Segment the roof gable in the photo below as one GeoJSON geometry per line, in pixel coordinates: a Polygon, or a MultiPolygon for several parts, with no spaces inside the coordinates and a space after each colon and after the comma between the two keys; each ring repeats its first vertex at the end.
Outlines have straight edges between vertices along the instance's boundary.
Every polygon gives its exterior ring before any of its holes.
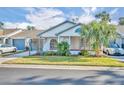
{"type": "Polygon", "coordinates": [[[62,31],[58,33],[56,33],[57,36],[69,30],[81,25],[82,24],[77,24],[73,26],[62,31]]]}
{"type": "Polygon", "coordinates": [[[28,38],[37,38],[37,34],[41,31],[39,30],[23,30],[23,31],[12,36],[10,37],[13,38],[20,38],[21,37],[26,38],[30,37],[28,38]]]}
{"type": "Polygon", "coordinates": [[[80,36],[81,26],[82,25],[78,24],[68,29],[57,34],[57,36],[80,36]]]}
{"type": "Polygon", "coordinates": [[[55,36],[55,34],[60,32],[75,25],[77,23],[74,23],[69,21],[65,21],[53,27],[48,29],[48,30],[45,31],[40,33],[40,34],[37,35],[39,36],[51,36],[49,35],[54,36],[55,36]]]}

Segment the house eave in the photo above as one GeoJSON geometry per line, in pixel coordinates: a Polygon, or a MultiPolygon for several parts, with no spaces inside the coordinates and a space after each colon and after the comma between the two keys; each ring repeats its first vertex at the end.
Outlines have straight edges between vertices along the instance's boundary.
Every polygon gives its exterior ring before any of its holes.
{"type": "Polygon", "coordinates": [[[48,32],[53,29],[61,25],[66,23],[70,23],[75,25],[77,23],[75,23],[67,20],[63,22],[50,28],[46,30],[45,31],[38,34],[37,36],[39,36],[47,32],[48,32]]]}

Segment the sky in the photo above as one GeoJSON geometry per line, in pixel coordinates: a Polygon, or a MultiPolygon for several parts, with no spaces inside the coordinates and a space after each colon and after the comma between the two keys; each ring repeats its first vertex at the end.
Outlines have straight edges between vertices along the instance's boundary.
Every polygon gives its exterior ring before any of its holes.
{"type": "Polygon", "coordinates": [[[26,28],[28,24],[29,25],[34,26],[38,29],[47,29],[66,20],[78,19],[77,22],[87,24],[96,19],[94,16],[99,13],[103,11],[105,11],[110,14],[111,19],[112,19],[111,23],[114,24],[118,24],[118,18],[124,16],[124,11],[123,13],[124,8],[112,7],[105,7],[107,8],[101,7],[43,7],[45,8],[41,7],[1,7],[0,10],[0,21],[5,23],[4,27],[7,28],[26,28]]]}

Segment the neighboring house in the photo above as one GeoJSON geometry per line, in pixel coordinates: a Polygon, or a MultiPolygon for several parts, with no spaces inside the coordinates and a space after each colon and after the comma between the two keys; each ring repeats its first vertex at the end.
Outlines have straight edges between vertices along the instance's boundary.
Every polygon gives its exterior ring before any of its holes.
{"type": "Polygon", "coordinates": [[[37,34],[39,33],[39,30],[22,30],[21,32],[14,35],[10,37],[10,40],[13,42],[10,44],[16,47],[17,47],[18,50],[25,50],[26,47],[30,47],[31,50],[35,50],[40,51],[42,48],[42,38],[41,40],[38,36],[37,38],[37,34]]]}
{"type": "Polygon", "coordinates": [[[11,44],[11,40],[9,38],[14,35],[21,32],[23,30],[15,29],[1,29],[0,32],[0,44],[11,44]]]}
{"type": "Polygon", "coordinates": [[[81,28],[81,24],[77,24],[69,21],[65,21],[65,22],[59,24],[45,31],[40,33],[38,36],[43,39],[43,51],[56,51],[57,46],[56,48],[58,42],[64,41],[68,42],[68,44],[70,45],[69,49],[70,47],[70,52],[73,54],[77,54],[79,53],[82,48],[83,50],[84,44],[82,39],[81,41],[80,34],[81,28]]]}
{"type": "Polygon", "coordinates": [[[124,49],[124,26],[122,25],[118,25],[117,28],[117,32],[119,36],[117,37],[116,42],[120,47],[124,49]]]}

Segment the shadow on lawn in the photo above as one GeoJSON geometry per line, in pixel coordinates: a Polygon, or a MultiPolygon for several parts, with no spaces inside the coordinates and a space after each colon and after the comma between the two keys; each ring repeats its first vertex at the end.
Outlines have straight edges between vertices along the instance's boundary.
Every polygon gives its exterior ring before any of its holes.
{"type": "Polygon", "coordinates": [[[66,84],[73,85],[91,85],[98,84],[103,85],[108,84],[112,85],[113,84],[117,84],[119,85],[124,84],[124,75],[117,74],[116,72],[110,71],[96,71],[92,77],[92,75],[90,76],[82,76],[82,77],[78,79],[70,78],[64,78],[64,79],[60,77],[46,78],[41,77],[43,76],[33,76],[25,78],[20,78],[22,79],[17,80],[17,82],[13,84],[31,85],[62,85],[66,84]]]}

